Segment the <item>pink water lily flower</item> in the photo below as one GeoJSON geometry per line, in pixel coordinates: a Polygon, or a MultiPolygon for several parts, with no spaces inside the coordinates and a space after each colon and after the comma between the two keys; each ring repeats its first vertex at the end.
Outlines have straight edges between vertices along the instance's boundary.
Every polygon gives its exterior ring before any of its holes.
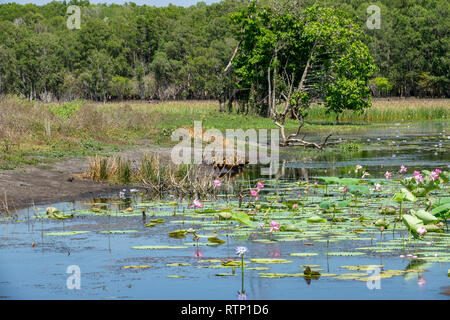
{"type": "Polygon", "coordinates": [[[193,202],[193,205],[190,206],[190,208],[194,208],[194,207],[198,208],[202,208],[203,206],[203,204],[197,199],[196,198],[193,202]]]}
{"type": "Polygon", "coordinates": [[[418,285],[421,286],[421,287],[426,285],[426,279],[424,277],[420,277],[418,280],[418,285]]]}
{"type": "Polygon", "coordinates": [[[386,179],[390,179],[392,177],[392,173],[388,171],[386,171],[386,173],[384,175],[386,179]]]}
{"type": "Polygon", "coordinates": [[[270,227],[270,232],[277,231],[279,231],[280,230],[279,225],[276,221],[271,221],[269,225],[270,225],[271,229],[270,227]]]}
{"type": "Polygon", "coordinates": [[[400,173],[406,173],[407,171],[407,167],[406,167],[403,165],[401,165],[399,172],[400,173]]]}
{"type": "Polygon", "coordinates": [[[252,196],[256,197],[257,196],[259,191],[254,189],[251,189],[250,192],[252,196]]]}
{"type": "Polygon", "coordinates": [[[438,178],[439,180],[439,174],[434,171],[432,171],[430,175],[430,179],[433,181],[437,180],[438,178]]]}
{"type": "Polygon", "coordinates": [[[416,230],[419,235],[421,236],[427,232],[426,228],[422,226],[420,227],[416,230]]]}
{"type": "Polygon", "coordinates": [[[356,173],[363,168],[361,165],[357,165],[355,170],[355,174],[356,173]]]}
{"type": "Polygon", "coordinates": [[[220,180],[216,179],[214,181],[214,189],[219,188],[221,187],[222,183],[220,180]]]}
{"type": "Polygon", "coordinates": [[[381,191],[382,185],[378,183],[376,183],[375,186],[375,190],[377,191],[381,191]]]}
{"type": "Polygon", "coordinates": [[[424,181],[424,179],[420,171],[414,171],[414,178],[417,184],[418,184],[423,181],[424,181]]]}
{"type": "Polygon", "coordinates": [[[264,188],[264,184],[258,181],[257,184],[257,188],[259,189],[263,189],[264,188]]]}
{"type": "Polygon", "coordinates": [[[439,169],[435,169],[434,172],[437,172],[435,173],[440,174],[442,171],[439,169]]]}
{"type": "Polygon", "coordinates": [[[293,210],[294,208],[294,211],[297,207],[297,203],[294,203],[292,207],[293,210]]]}

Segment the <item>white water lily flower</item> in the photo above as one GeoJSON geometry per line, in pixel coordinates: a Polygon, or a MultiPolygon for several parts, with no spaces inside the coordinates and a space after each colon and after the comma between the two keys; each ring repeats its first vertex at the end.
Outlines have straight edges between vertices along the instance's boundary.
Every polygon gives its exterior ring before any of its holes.
{"type": "Polygon", "coordinates": [[[248,252],[248,249],[245,247],[237,247],[236,250],[236,254],[242,256],[247,252],[248,252]]]}

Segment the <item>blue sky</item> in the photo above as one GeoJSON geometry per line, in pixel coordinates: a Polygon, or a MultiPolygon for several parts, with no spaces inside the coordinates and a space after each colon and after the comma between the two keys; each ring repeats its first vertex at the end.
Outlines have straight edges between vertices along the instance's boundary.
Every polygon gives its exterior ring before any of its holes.
{"type": "MultiPolygon", "coordinates": [[[[140,6],[145,4],[159,7],[166,6],[170,3],[180,6],[187,6],[194,5],[201,0],[136,0],[132,1],[120,0],[90,0],[90,3],[106,3],[110,4],[113,3],[118,4],[122,4],[126,2],[133,2],[140,6]]],[[[0,4],[8,3],[13,2],[20,4],[24,4],[31,3],[39,5],[45,4],[52,1],[50,0],[0,0],[0,4]]],[[[219,2],[221,0],[204,0],[202,1],[208,4],[219,2]]],[[[63,0],[56,0],[61,1],[63,0]]]]}

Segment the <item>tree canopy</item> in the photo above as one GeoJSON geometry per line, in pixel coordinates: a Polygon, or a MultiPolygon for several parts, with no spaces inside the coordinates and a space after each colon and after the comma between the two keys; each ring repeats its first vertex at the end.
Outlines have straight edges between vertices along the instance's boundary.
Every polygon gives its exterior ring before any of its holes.
{"type": "Polygon", "coordinates": [[[234,16],[234,21],[240,25],[240,31],[236,34],[239,41],[238,52],[233,62],[237,77],[241,79],[239,85],[243,93],[240,98],[251,107],[257,109],[262,113],[272,117],[280,128],[284,142],[288,144],[290,138],[285,136],[284,125],[287,115],[293,115],[303,126],[303,119],[312,100],[323,102],[329,111],[338,114],[347,108],[358,112],[370,105],[370,91],[368,84],[370,79],[377,69],[367,47],[363,41],[365,36],[361,29],[345,11],[314,5],[303,10],[296,10],[289,7],[278,10],[272,7],[258,7],[254,1],[250,6],[234,16]]]}
{"type": "MultiPolygon", "coordinates": [[[[31,99],[52,100],[63,100],[80,98],[100,100],[123,99],[218,99],[222,102],[250,94],[242,89],[251,88],[250,79],[258,79],[256,71],[240,69],[239,88],[234,85],[236,81],[233,66],[223,73],[241,37],[241,22],[235,19],[248,5],[247,1],[227,0],[209,5],[201,2],[187,8],[170,5],[166,7],[139,6],[131,2],[122,5],[90,4],[88,0],[54,1],[42,6],[32,4],[20,5],[14,3],[0,4],[0,93],[17,94],[31,99]],[[77,4],[81,10],[81,29],[67,29],[67,7],[77,4]]],[[[446,0],[382,0],[370,3],[362,0],[261,0],[252,8],[270,8],[252,21],[248,20],[245,28],[252,34],[260,30],[266,33],[259,36],[258,50],[271,49],[278,43],[280,54],[271,62],[261,55],[255,55],[251,63],[259,67],[270,64],[273,72],[285,67],[280,61],[289,61],[286,69],[291,77],[295,63],[304,63],[315,40],[319,38],[316,51],[323,51],[328,36],[324,29],[319,37],[313,25],[331,9],[337,20],[359,25],[358,40],[367,46],[379,70],[372,78],[386,78],[385,82],[371,81],[372,94],[381,95],[450,97],[449,18],[450,3],[446,0]],[[367,8],[371,3],[381,8],[381,29],[367,29],[366,22],[368,17],[367,8]],[[300,13],[310,9],[311,26],[307,27],[293,18],[295,13],[300,13]],[[276,14],[275,25],[262,30],[260,26],[269,24],[276,14]],[[299,48],[289,37],[300,41],[306,48],[299,48]],[[292,15],[278,15],[287,7],[292,15]],[[292,48],[299,56],[288,53],[287,47],[292,48]]],[[[359,100],[351,102],[353,94],[360,94],[354,75],[339,78],[339,83],[330,82],[333,73],[362,72],[361,66],[350,69],[344,60],[333,63],[331,74],[321,76],[329,82],[323,84],[330,108],[341,110],[344,101],[329,91],[346,86],[346,104],[356,108],[364,107],[359,100]]],[[[348,62],[357,55],[367,55],[356,42],[347,53],[348,62]]],[[[337,30],[330,20],[325,20],[330,26],[328,31],[337,30]]],[[[301,80],[301,71],[295,71],[295,81],[301,80]]],[[[262,75],[253,89],[263,85],[262,75]]],[[[275,85],[280,89],[281,83],[276,78],[275,85]]],[[[236,63],[244,58],[236,56],[236,63]]],[[[250,38],[244,46],[250,46],[250,38]]]]}

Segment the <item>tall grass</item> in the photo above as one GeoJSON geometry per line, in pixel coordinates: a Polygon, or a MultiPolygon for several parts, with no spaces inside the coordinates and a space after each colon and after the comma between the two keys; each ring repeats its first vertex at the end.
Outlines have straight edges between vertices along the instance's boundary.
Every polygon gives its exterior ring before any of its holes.
{"type": "MultiPolygon", "coordinates": [[[[59,158],[66,155],[92,155],[101,150],[110,150],[133,144],[142,139],[163,145],[174,145],[170,138],[172,131],[183,126],[192,126],[195,121],[201,121],[204,129],[215,128],[223,132],[227,129],[275,129],[272,119],[250,114],[246,115],[234,113],[219,113],[217,101],[177,101],[158,103],[150,103],[143,101],[130,101],[104,104],[85,101],[78,101],[56,104],[46,104],[26,101],[13,96],[0,96],[0,168],[14,168],[14,164],[33,164],[47,158],[59,158]]],[[[448,120],[450,113],[450,100],[398,99],[374,99],[372,107],[367,109],[361,114],[347,111],[340,115],[340,121],[345,123],[414,120],[448,120]]],[[[332,123],[336,118],[334,114],[326,114],[324,107],[315,105],[310,108],[307,120],[332,123]]],[[[305,132],[317,130],[329,130],[329,127],[316,125],[304,125],[305,132]]],[[[290,118],[286,123],[287,133],[296,130],[298,123],[290,118]]],[[[127,181],[128,171],[123,167],[123,180],[127,181]]]]}
{"type": "MultiPolygon", "coordinates": [[[[429,120],[436,120],[449,119],[450,113],[450,100],[442,100],[408,99],[401,99],[391,98],[389,99],[374,99],[372,107],[365,109],[363,113],[358,113],[351,111],[345,111],[339,116],[339,120],[343,122],[375,122],[398,121],[429,120]]],[[[336,113],[327,114],[325,106],[313,105],[308,112],[308,120],[315,121],[323,121],[334,122],[336,118],[336,113]]]]}
{"type": "Polygon", "coordinates": [[[134,165],[128,160],[122,159],[119,157],[105,157],[97,156],[89,158],[89,169],[79,177],[86,179],[90,179],[96,181],[118,182],[124,184],[137,184],[147,188],[159,194],[168,191],[184,195],[188,194],[195,195],[202,195],[212,193],[214,190],[213,178],[215,175],[213,168],[196,165],[176,165],[166,160],[161,159],[160,155],[154,154],[143,154],[142,161],[138,164],[134,165]]]}

